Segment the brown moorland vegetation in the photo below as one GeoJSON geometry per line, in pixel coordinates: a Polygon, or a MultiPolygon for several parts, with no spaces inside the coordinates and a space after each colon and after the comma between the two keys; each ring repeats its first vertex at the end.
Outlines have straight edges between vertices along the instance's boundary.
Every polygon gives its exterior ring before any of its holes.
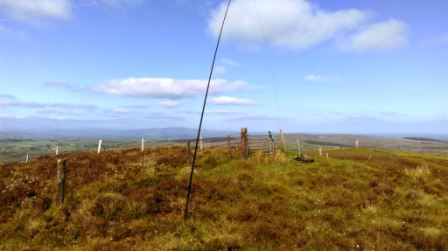
{"type": "Polygon", "coordinates": [[[267,156],[257,151],[247,160],[241,160],[237,147],[233,149],[231,158],[226,150],[219,148],[209,148],[200,153],[194,181],[190,221],[184,222],[182,218],[191,155],[185,147],[151,148],[143,152],[138,150],[108,151],[98,154],[84,152],[67,154],[58,157],[68,159],[68,181],[66,201],[60,209],[56,204],[56,157],[43,156],[27,164],[6,164],[0,166],[0,247],[5,250],[302,250],[448,250],[448,157],[363,148],[331,150],[328,158],[317,157],[312,165],[292,161],[292,153],[267,156]]]}

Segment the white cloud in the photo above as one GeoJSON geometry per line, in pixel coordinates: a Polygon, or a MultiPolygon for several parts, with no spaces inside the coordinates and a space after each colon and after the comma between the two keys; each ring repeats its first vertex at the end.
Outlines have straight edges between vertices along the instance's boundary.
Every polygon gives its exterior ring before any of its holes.
{"type": "Polygon", "coordinates": [[[181,103],[177,100],[165,100],[160,102],[159,101],[159,105],[166,108],[175,108],[179,106],[180,104],[181,103]]]}
{"type": "MultiPolygon", "coordinates": [[[[357,28],[365,22],[368,16],[366,12],[354,9],[350,9],[331,12],[323,10],[311,4],[305,0],[282,0],[281,4],[276,0],[258,0],[256,4],[252,1],[242,0],[234,0],[230,10],[223,35],[223,39],[241,41],[246,44],[261,44],[265,40],[270,44],[275,46],[299,49],[307,47],[333,38],[348,31],[351,31],[357,28]]],[[[209,23],[209,30],[217,37],[225,8],[224,2],[217,9],[213,11],[209,23]]]]}
{"type": "Polygon", "coordinates": [[[326,80],[326,77],[321,75],[310,74],[304,77],[304,81],[310,83],[315,83],[322,82],[326,80]]]}
{"type": "MultiPolygon", "coordinates": [[[[403,21],[393,20],[372,24],[370,20],[371,12],[355,9],[345,9],[333,11],[327,11],[307,0],[282,0],[280,5],[278,0],[259,0],[255,1],[241,0],[234,0],[228,14],[222,38],[229,41],[237,41],[248,47],[258,46],[265,43],[271,46],[292,49],[304,49],[321,43],[343,41],[342,49],[359,51],[394,48],[403,44],[406,40],[406,25],[403,21]]],[[[208,25],[209,29],[214,36],[218,35],[226,5],[223,3],[213,10],[208,25]]]]}
{"type": "Polygon", "coordinates": [[[342,47],[345,49],[357,51],[378,50],[383,50],[395,48],[399,47],[407,42],[407,26],[404,22],[392,19],[387,21],[373,24],[369,26],[364,30],[350,37],[348,43],[342,47]]]}
{"type": "Polygon", "coordinates": [[[211,100],[211,103],[217,105],[252,105],[256,104],[256,102],[252,100],[225,96],[220,96],[222,97],[216,97],[211,100]]]}
{"type": "MultiPolygon", "coordinates": [[[[204,94],[207,84],[207,80],[179,80],[168,78],[127,78],[129,79],[113,80],[101,85],[92,87],[93,91],[106,94],[126,96],[143,96],[156,98],[179,99],[204,94]]],[[[223,79],[213,79],[210,88],[210,93],[214,94],[238,90],[247,86],[247,83],[243,81],[236,81],[230,82],[223,79]]]]}
{"type": "Polygon", "coordinates": [[[35,23],[48,18],[64,20],[71,18],[71,3],[67,0],[0,0],[0,8],[3,13],[7,15],[11,18],[27,22],[35,23]]]}

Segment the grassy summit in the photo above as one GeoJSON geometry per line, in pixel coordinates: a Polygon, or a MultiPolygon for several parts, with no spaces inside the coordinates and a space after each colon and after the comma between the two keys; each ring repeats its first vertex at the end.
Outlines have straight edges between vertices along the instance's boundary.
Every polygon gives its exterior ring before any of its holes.
{"type": "Polygon", "coordinates": [[[68,159],[68,194],[64,205],[60,210],[56,205],[56,161],[54,157],[45,156],[27,164],[8,164],[0,166],[0,247],[4,250],[291,250],[297,249],[320,250],[405,250],[424,249],[445,250],[448,246],[448,157],[367,149],[345,149],[329,151],[330,158],[317,158],[315,163],[305,164],[292,161],[293,154],[280,154],[274,157],[255,152],[249,160],[242,160],[236,147],[230,159],[227,149],[211,148],[200,154],[194,181],[190,220],[186,223],[182,220],[190,157],[185,147],[148,149],[143,153],[137,150],[109,151],[99,155],[91,153],[72,153],[59,157],[68,159]]]}

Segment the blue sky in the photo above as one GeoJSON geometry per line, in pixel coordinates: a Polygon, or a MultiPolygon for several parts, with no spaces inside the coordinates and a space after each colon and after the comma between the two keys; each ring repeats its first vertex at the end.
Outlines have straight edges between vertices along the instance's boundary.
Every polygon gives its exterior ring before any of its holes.
{"type": "MultiPolygon", "coordinates": [[[[260,0],[233,0],[225,28],[204,124],[205,128],[234,131],[246,125],[252,131],[276,130],[280,128],[290,132],[345,133],[448,133],[448,2],[435,0],[376,1],[260,0]]],[[[225,1],[187,0],[155,1],[133,0],[0,0],[0,129],[135,128],[151,128],[172,126],[197,127],[203,95],[225,1]]]]}

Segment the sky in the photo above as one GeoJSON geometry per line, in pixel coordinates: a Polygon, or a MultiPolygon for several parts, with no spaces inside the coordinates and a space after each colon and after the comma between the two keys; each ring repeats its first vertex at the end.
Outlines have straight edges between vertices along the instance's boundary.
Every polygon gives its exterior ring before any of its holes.
{"type": "MultiPolygon", "coordinates": [[[[287,132],[388,134],[399,133],[448,134],[448,1],[434,0],[369,0],[365,1],[295,0],[233,0],[225,23],[203,124],[206,129],[235,131],[247,126],[251,132],[283,129],[287,132]]],[[[0,0],[0,130],[115,129],[137,129],[171,127],[197,127],[214,50],[227,1],[201,0],[0,0]]]]}

